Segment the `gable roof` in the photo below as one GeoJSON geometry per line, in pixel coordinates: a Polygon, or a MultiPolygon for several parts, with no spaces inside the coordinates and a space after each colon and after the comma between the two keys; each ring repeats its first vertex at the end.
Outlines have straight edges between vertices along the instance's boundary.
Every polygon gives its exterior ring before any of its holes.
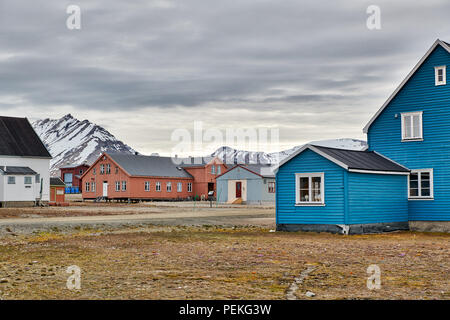
{"type": "Polygon", "coordinates": [[[353,172],[377,173],[396,174],[407,174],[411,171],[403,166],[374,151],[369,151],[365,150],[361,151],[353,150],[341,149],[310,145],[305,145],[280,163],[277,169],[304,151],[308,149],[322,156],[340,166],[346,170],[353,172]]]}
{"type": "Polygon", "coordinates": [[[48,151],[26,118],[4,117],[0,116],[0,155],[9,156],[31,157],[52,158],[48,151]]]}
{"type": "Polygon", "coordinates": [[[50,180],[50,186],[58,186],[65,187],[65,183],[58,177],[51,177],[50,180]]]}
{"type": "Polygon", "coordinates": [[[237,164],[230,169],[223,173],[217,176],[216,179],[239,167],[244,169],[259,176],[263,178],[275,178],[275,175],[272,169],[272,165],[268,164],[237,164]]]}
{"type": "Polygon", "coordinates": [[[36,175],[37,173],[35,171],[28,167],[10,166],[0,166],[0,172],[3,172],[4,175],[36,175]]]}
{"type": "Polygon", "coordinates": [[[400,84],[395,91],[391,94],[387,100],[382,106],[375,114],[366,125],[363,129],[363,133],[367,133],[369,128],[376,119],[393,99],[398,93],[414,74],[439,44],[441,46],[450,53],[450,45],[447,43],[438,39],[437,39],[431,47],[417,64],[407,76],[400,84]]]}
{"type": "Polygon", "coordinates": [[[131,154],[108,153],[106,154],[131,176],[160,177],[183,178],[194,178],[182,168],[174,163],[171,157],[147,156],[131,154]]]}

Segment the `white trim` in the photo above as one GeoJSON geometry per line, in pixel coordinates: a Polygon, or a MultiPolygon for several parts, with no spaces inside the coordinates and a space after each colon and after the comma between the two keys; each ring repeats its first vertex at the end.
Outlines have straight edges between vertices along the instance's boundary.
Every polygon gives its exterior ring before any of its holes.
{"type": "Polygon", "coordinates": [[[443,66],[436,66],[435,69],[435,86],[447,85],[446,84],[446,65],[441,65],[443,66]],[[443,80],[441,81],[438,80],[438,72],[439,70],[443,70],[443,80]]]}
{"type": "Polygon", "coordinates": [[[277,174],[278,169],[283,165],[301,153],[307,149],[309,149],[314,152],[329,160],[347,170],[348,170],[348,166],[340,161],[335,159],[327,154],[321,151],[314,146],[309,144],[307,144],[302,147],[280,162],[278,166],[272,171],[277,174]]]}
{"type": "Polygon", "coordinates": [[[450,47],[446,45],[443,41],[437,39],[432,46],[421,59],[407,76],[400,84],[395,91],[391,94],[387,100],[382,106],[375,114],[366,125],[363,129],[363,133],[367,133],[370,126],[397,94],[409,80],[418,69],[438,45],[440,45],[446,50],[450,53],[450,47]]]}
{"type": "Polygon", "coordinates": [[[402,142],[415,141],[423,141],[423,111],[416,111],[412,112],[407,112],[401,113],[401,126],[402,142]],[[419,116],[419,136],[415,137],[406,137],[405,132],[405,117],[407,117],[410,116],[411,118],[411,134],[413,135],[414,130],[413,123],[414,116],[419,116]]]}
{"type": "Polygon", "coordinates": [[[421,193],[421,182],[421,175],[420,173],[430,173],[430,196],[410,196],[410,177],[408,177],[408,184],[407,182],[408,190],[408,200],[434,200],[434,179],[433,177],[434,175],[432,167],[427,169],[411,169],[411,173],[419,173],[418,177],[418,193],[421,193]]]}
{"type": "Polygon", "coordinates": [[[408,175],[411,173],[407,172],[388,171],[364,170],[358,169],[350,169],[347,171],[357,173],[380,174],[391,175],[408,175]]]}
{"type": "Polygon", "coordinates": [[[296,202],[295,203],[296,206],[300,206],[305,205],[310,206],[325,205],[325,185],[324,172],[318,172],[316,173],[295,173],[296,202]],[[303,201],[305,202],[300,201],[300,190],[299,179],[301,178],[305,178],[305,177],[309,178],[309,184],[308,182],[309,189],[309,193],[308,195],[309,199],[312,199],[312,178],[315,177],[319,177],[321,178],[320,187],[321,202],[307,201],[303,201]]]}

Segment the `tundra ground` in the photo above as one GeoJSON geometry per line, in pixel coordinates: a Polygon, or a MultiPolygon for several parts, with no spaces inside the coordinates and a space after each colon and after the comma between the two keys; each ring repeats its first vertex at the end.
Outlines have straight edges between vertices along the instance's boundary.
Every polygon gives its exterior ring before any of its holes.
{"type": "Polygon", "coordinates": [[[450,236],[446,234],[432,234],[404,232],[386,234],[350,236],[310,233],[294,233],[272,232],[265,228],[251,227],[222,228],[218,226],[189,227],[171,226],[145,226],[132,228],[106,229],[78,229],[69,233],[49,232],[34,234],[8,234],[0,237],[0,298],[5,299],[286,299],[286,294],[295,278],[311,265],[315,267],[298,286],[294,294],[298,299],[450,299],[450,282],[448,274],[450,270],[450,236]],[[74,264],[81,268],[81,290],[67,290],[66,283],[68,276],[66,268],[74,264]],[[374,264],[381,268],[381,289],[369,290],[367,286],[367,267],[374,264]],[[313,297],[305,296],[308,291],[315,293],[313,297]]]}

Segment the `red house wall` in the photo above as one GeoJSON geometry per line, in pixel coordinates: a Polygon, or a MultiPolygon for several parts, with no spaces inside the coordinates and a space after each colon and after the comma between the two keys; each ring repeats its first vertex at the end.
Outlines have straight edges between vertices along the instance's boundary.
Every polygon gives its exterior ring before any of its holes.
{"type": "Polygon", "coordinates": [[[64,190],[65,192],[65,187],[59,186],[51,186],[50,189],[50,202],[62,203],[65,202],[65,197],[64,190]],[[57,194],[57,190],[61,190],[63,193],[60,195],[57,194]]]}
{"type": "Polygon", "coordinates": [[[221,174],[225,172],[227,168],[222,162],[215,158],[212,162],[203,167],[185,167],[184,169],[194,177],[194,195],[198,195],[200,198],[203,197],[207,198],[208,194],[208,183],[214,183],[213,189],[216,197],[216,177],[218,176],[217,171],[217,167],[220,166],[221,168],[221,174]],[[211,166],[216,165],[215,174],[211,174],[211,166]]]}
{"type": "Polygon", "coordinates": [[[82,165],[72,168],[62,168],[60,169],[61,173],[61,180],[65,182],[64,179],[64,174],[68,173],[72,173],[73,180],[72,185],[74,187],[79,187],[82,191],[81,179],[77,178],[76,175],[80,176],[86,172],[89,168],[89,166],[87,165],[82,165]],[[83,173],[80,174],[80,170],[83,170],[83,173]]]}

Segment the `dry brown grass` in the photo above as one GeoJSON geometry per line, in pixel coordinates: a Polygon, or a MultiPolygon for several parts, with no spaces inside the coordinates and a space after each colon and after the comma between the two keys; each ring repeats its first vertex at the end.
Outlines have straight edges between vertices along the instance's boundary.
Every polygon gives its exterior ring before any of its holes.
{"type": "Polygon", "coordinates": [[[309,263],[318,266],[304,281],[297,292],[299,299],[306,299],[305,292],[309,290],[316,294],[315,299],[450,299],[449,288],[450,235],[446,234],[429,234],[404,232],[378,235],[350,236],[308,233],[269,233],[266,229],[252,228],[222,229],[214,227],[209,228],[179,227],[150,227],[101,233],[101,230],[82,230],[72,234],[44,233],[31,236],[4,237],[0,239],[0,278],[8,279],[6,283],[0,283],[0,297],[4,299],[228,299],[284,299],[286,290],[294,279],[309,263]],[[82,270],[82,287],[79,293],[66,289],[66,267],[77,264],[82,270]],[[382,274],[382,286],[380,290],[369,291],[366,286],[366,269],[371,264],[379,264],[382,274]]]}

